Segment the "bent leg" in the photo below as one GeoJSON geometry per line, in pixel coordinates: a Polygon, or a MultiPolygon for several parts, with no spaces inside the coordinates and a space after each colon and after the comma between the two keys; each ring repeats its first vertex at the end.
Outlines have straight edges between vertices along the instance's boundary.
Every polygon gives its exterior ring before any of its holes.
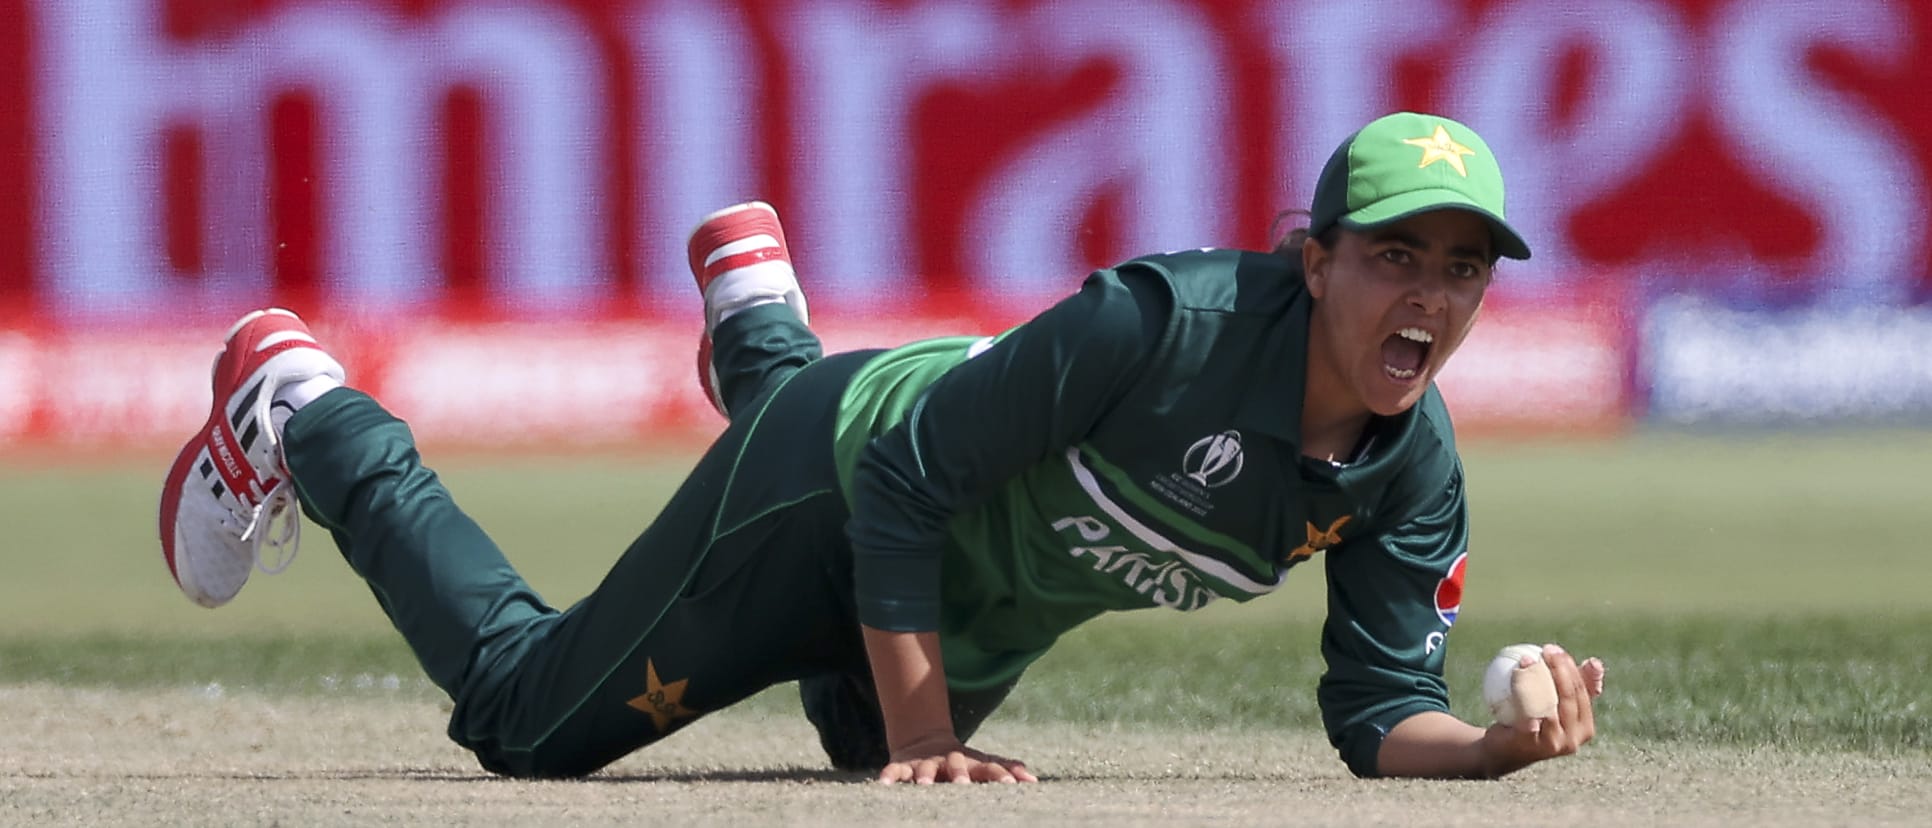
{"type": "Polygon", "coordinates": [[[785,303],[775,302],[742,309],[719,322],[712,334],[712,362],[716,372],[719,394],[733,420],[802,368],[819,359],[823,353],[820,340],[785,303]]]}
{"type": "Polygon", "coordinates": [[[865,658],[851,595],[851,558],[843,527],[850,517],[837,484],[831,441],[837,398],[864,357],[843,355],[813,363],[736,418],[650,528],[641,535],[592,594],[568,611],[529,648],[491,710],[474,705],[466,714],[464,739],[486,759],[518,775],[567,776],[588,773],[695,720],[777,683],[824,671],[852,669],[865,658]]]}
{"type": "Polygon", "coordinates": [[[448,732],[493,771],[520,776],[566,776],[584,774],[674,731],[704,712],[718,709],[779,681],[863,663],[850,594],[850,557],[843,531],[846,513],[830,452],[836,401],[863,355],[819,361],[744,415],[716,442],[657,520],[631,545],[596,592],[563,614],[543,604],[479,527],[459,510],[434,473],[422,466],[407,427],[358,391],[338,390],[315,401],[290,420],[284,435],[287,462],[309,516],[332,532],[347,562],[365,580],[430,676],[455,702],[448,732]]]}
{"type": "Polygon", "coordinates": [[[477,654],[494,643],[516,638],[557,615],[516,572],[492,540],[458,508],[434,472],[423,466],[408,427],[363,393],[343,387],[317,398],[289,420],[284,433],[284,455],[307,515],[330,532],[351,568],[362,576],[431,679],[454,699],[463,698],[480,677],[471,673],[477,654]]]}

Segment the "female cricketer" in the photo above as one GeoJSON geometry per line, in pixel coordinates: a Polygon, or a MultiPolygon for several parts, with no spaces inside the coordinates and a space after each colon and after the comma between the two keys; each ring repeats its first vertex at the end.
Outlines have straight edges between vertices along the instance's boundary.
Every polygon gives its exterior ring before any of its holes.
{"type": "Polygon", "coordinates": [[[1316,690],[1326,729],[1346,766],[1360,776],[1491,777],[1576,750],[1594,736],[1592,697],[1602,689],[1602,664],[1545,648],[1561,698],[1557,715],[1514,727],[1469,725],[1448,714],[1443,646],[1458,605],[1467,540],[1464,481],[1448,415],[1432,381],[1475,323],[1497,258],[1527,259],[1530,249],[1505,220],[1503,178],[1485,142],[1460,122],[1401,112],[1371,122],[1338,147],[1320,174],[1306,226],[1270,252],[1206,249],[1147,256],[1090,275],[1077,293],[1003,335],[920,341],[890,350],[822,355],[775,211],[756,201],[708,215],[689,238],[690,264],[706,302],[699,380],[731,422],[663,510],[586,599],[561,612],[542,602],[420,460],[407,426],[357,390],[293,312],[257,310],[233,326],[214,368],[212,416],[179,453],[163,484],[159,538],[176,583],[196,602],[215,607],[234,597],[269,548],[296,544],[295,504],[328,532],[453,706],[448,733],[493,772],[522,777],[582,776],[768,686],[797,679],[806,713],[835,767],[876,769],[882,782],[1035,781],[1025,763],[965,746],[1034,660],[1067,631],[1105,611],[1150,608],[1190,611],[1220,599],[1247,601],[1273,592],[1299,564],[1324,559],[1329,609],[1318,639],[1328,667],[1316,690]]]}

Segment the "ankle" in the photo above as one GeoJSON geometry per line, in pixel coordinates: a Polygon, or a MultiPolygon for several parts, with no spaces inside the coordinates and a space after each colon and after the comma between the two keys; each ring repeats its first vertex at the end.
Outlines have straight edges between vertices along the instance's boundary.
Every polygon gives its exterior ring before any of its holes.
{"type": "Polygon", "coordinates": [[[279,437],[284,431],[287,421],[303,408],[326,393],[344,385],[342,381],[333,376],[322,374],[300,381],[281,386],[273,395],[270,407],[270,425],[279,437]]]}
{"type": "Polygon", "coordinates": [[[787,303],[808,324],[806,307],[793,270],[788,262],[773,260],[738,268],[720,275],[707,288],[705,298],[709,330],[727,318],[747,308],[774,303],[787,303]]]}

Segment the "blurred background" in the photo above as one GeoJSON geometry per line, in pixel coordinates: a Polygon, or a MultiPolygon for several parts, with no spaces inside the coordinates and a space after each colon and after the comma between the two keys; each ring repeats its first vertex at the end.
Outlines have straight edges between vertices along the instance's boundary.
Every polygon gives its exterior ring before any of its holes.
{"type": "Polygon", "coordinates": [[[206,362],[220,329],[243,310],[278,302],[309,316],[353,373],[434,442],[541,449],[703,435],[717,429],[690,376],[700,308],[683,258],[684,235],[704,212],[755,196],[778,205],[827,344],[838,348],[1005,327],[1071,291],[1086,272],[1141,253],[1195,246],[1267,247],[1277,210],[1305,207],[1322,160],[1354,127],[1395,108],[1440,112],[1468,122],[1491,142],[1509,178],[1509,217],[1534,244],[1535,259],[1501,269],[1484,323],[1442,382],[1463,430],[1475,434],[1620,434],[1635,426],[1923,425],[1932,419],[1932,233],[1926,222],[1932,158],[1932,4],[1899,0],[1606,0],[1586,2],[1379,0],[1100,2],[623,2],[619,0],[21,0],[0,25],[0,444],[13,449],[165,446],[204,417],[206,362]]]}
{"type": "MultiPolygon", "coordinates": [[[[1322,161],[1353,129],[1393,109],[1433,110],[1471,124],[1503,162],[1510,220],[1531,240],[1536,258],[1500,268],[1482,323],[1440,381],[1464,439],[1475,549],[1450,669],[1461,710],[1480,721],[1474,681],[1496,645],[1551,639],[1611,660],[1618,693],[1603,700],[1607,735],[1919,750],[1930,745],[1932,514],[1932,3],[1925,0],[1169,0],[1165,2],[912,0],[12,0],[0,14],[0,584],[0,682],[433,693],[365,590],[311,526],[305,562],[211,614],[180,598],[157,555],[154,508],[168,459],[208,411],[208,363],[236,315],[273,302],[301,311],[362,386],[411,422],[444,480],[538,588],[561,606],[586,593],[661,505],[721,422],[701,398],[692,367],[702,317],[682,246],[700,215],[750,197],[775,203],[830,349],[1004,329],[1073,290],[1087,272],[1142,253],[1201,246],[1268,247],[1277,211],[1306,207],[1322,161]]],[[[1202,625],[1148,612],[1095,622],[1045,659],[1012,702],[1015,717],[1313,725],[1323,583],[1310,573],[1258,608],[1215,605],[1202,625]]]]}

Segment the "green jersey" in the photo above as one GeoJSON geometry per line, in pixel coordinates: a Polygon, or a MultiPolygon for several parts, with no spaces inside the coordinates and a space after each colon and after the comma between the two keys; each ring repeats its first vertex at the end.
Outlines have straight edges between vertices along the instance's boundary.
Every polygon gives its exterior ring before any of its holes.
{"type": "Polygon", "coordinates": [[[1299,444],[1310,307],[1297,262],[1271,254],[1202,249],[1142,258],[1093,274],[1077,294],[998,338],[931,339],[882,353],[860,370],[841,398],[835,454],[850,509],[857,607],[862,623],[886,630],[939,632],[949,685],[967,691],[1011,681],[1065,632],[1103,611],[1159,607],[1189,612],[1221,597],[1243,602],[1274,591],[1295,567],[1321,554],[1326,560],[1329,608],[1321,643],[1328,668],[1317,692],[1330,738],[1356,773],[1373,774],[1381,738],[1396,722],[1423,710],[1447,710],[1442,644],[1460,603],[1466,517],[1461,468],[1446,411],[1433,387],[1411,411],[1375,422],[1352,462],[1341,466],[1301,456],[1299,444]]]}

